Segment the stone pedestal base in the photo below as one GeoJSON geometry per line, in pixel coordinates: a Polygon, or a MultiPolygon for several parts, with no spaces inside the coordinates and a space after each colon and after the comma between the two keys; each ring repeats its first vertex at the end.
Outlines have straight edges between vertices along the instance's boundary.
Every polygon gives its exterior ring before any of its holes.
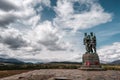
{"type": "Polygon", "coordinates": [[[78,69],[82,70],[91,71],[101,71],[106,70],[104,69],[100,66],[92,65],[88,67],[89,66],[83,66],[83,65],[78,69]]]}
{"type": "Polygon", "coordinates": [[[82,66],[78,69],[85,70],[103,70],[103,69],[100,64],[99,58],[97,54],[98,53],[85,53],[82,58],[83,62],[82,66]]]}

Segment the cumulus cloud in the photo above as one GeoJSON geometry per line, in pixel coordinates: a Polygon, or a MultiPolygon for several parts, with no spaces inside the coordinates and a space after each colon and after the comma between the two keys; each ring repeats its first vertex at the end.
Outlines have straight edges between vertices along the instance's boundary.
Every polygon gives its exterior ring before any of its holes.
{"type": "MultiPolygon", "coordinates": [[[[0,46],[1,52],[0,56],[1,55],[2,57],[4,53],[5,55],[6,53],[7,57],[12,57],[16,58],[25,60],[28,61],[29,59],[34,60],[37,56],[35,55],[45,55],[43,54],[47,52],[47,55],[55,51],[54,55],[59,52],[59,51],[63,53],[63,51],[65,51],[64,54],[66,51],[70,51],[71,45],[70,46],[69,42],[64,42],[66,41],[62,40],[62,37],[61,36],[62,32],[58,31],[58,29],[53,26],[51,22],[48,21],[44,22],[40,24],[31,30],[28,30],[26,34],[25,32],[24,34],[18,30],[14,28],[2,29],[1,28],[0,38],[1,48],[0,46]],[[22,58],[22,59],[21,59],[21,57],[22,56],[25,56],[23,57],[22,58]]],[[[38,58],[37,60],[36,58],[37,61],[41,60],[45,60],[45,59],[38,58]]],[[[49,61],[54,60],[54,59],[50,58],[46,60],[49,61]]],[[[65,60],[65,57],[62,59],[65,60]]],[[[56,61],[57,59],[55,57],[56,61]]]]}
{"type": "Polygon", "coordinates": [[[98,52],[99,55],[101,60],[110,62],[116,60],[120,59],[120,42],[116,42],[111,45],[104,46],[99,49],[98,52]]]}
{"type": "Polygon", "coordinates": [[[7,13],[7,14],[1,11],[0,12],[0,27],[5,28],[7,27],[5,26],[15,21],[16,19],[17,21],[17,16],[14,15],[10,13],[7,13]]]}
{"type": "Polygon", "coordinates": [[[20,32],[14,29],[10,29],[4,30],[5,29],[1,30],[0,35],[1,33],[0,38],[0,43],[2,43],[9,46],[10,48],[15,49],[19,48],[23,46],[26,46],[27,45],[27,41],[23,38],[22,34],[20,34],[20,32]]]}
{"type": "Polygon", "coordinates": [[[96,1],[92,0],[74,0],[76,1],[72,0],[60,0],[57,2],[57,6],[55,8],[56,14],[57,12],[57,17],[54,19],[55,23],[61,27],[66,28],[70,28],[76,31],[76,30],[83,29],[87,29],[93,27],[97,25],[111,21],[112,15],[106,12],[104,12],[104,10],[96,1]],[[75,8],[74,3],[75,3],[79,4],[77,6],[78,8],[82,8],[82,4],[83,6],[84,7],[84,6],[86,7],[81,10],[83,11],[80,10],[80,12],[77,8],[75,11],[74,6],[75,8]],[[78,11],[76,14],[77,9],[78,11]]]}

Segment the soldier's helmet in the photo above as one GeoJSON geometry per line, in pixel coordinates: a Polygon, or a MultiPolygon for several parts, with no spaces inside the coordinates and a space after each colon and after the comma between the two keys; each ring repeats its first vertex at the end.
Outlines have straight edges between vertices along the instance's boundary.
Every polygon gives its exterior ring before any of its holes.
{"type": "Polygon", "coordinates": [[[90,32],[90,35],[93,36],[93,32],[90,32]]]}
{"type": "Polygon", "coordinates": [[[87,38],[90,39],[90,35],[88,35],[87,38]]]}
{"type": "Polygon", "coordinates": [[[87,33],[84,33],[85,37],[87,37],[87,33]]]}

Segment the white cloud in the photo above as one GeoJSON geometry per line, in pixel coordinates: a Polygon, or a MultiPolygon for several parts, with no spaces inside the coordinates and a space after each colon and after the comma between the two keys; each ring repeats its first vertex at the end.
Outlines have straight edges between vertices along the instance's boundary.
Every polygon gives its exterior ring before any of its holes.
{"type": "Polygon", "coordinates": [[[120,59],[120,42],[116,42],[111,45],[101,47],[98,51],[98,53],[100,57],[101,60],[109,62],[112,61],[120,59]]]}
{"type": "Polygon", "coordinates": [[[80,0],[74,0],[76,1],[70,0],[59,0],[57,3],[57,7],[55,7],[55,10],[57,14],[57,16],[54,20],[57,25],[63,28],[70,28],[76,31],[76,30],[81,29],[85,29],[93,27],[97,25],[111,21],[111,19],[112,15],[110,13],[104,12],[104,9],[99,5],[101,4],[99,4],[93,0],[94,1],[90,0],[84,0],[86,1],[80,0]],[[78,4],[80,5],[77,7],[82,8],[82,6],[79,6],[85,4],[83,5],[86,6],[86,9],[79,12],[79,14],[74,12],[77,10],[74,9],[74,5],[72,5],[76,2],[80,3],[78,4]]]}

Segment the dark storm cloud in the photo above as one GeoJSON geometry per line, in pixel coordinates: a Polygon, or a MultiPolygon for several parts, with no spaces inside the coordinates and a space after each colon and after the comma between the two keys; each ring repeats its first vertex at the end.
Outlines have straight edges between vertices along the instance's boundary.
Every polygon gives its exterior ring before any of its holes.
{"type": "Polygon", "coordinates": [[[0,16],[1,17],[0,20],[0,27],[6,28],[6,25],[8,25],[16,20],[18,18],[16,16],[11,14],[6,14],[8,15],[4,15],[0,16]]]}
{"type": "Polygon", "coordinates": [[[4,10],[4,11],[17,10],[19,9],[17,6],[6,0],[0,0],[0,9],[4,10]]]}

